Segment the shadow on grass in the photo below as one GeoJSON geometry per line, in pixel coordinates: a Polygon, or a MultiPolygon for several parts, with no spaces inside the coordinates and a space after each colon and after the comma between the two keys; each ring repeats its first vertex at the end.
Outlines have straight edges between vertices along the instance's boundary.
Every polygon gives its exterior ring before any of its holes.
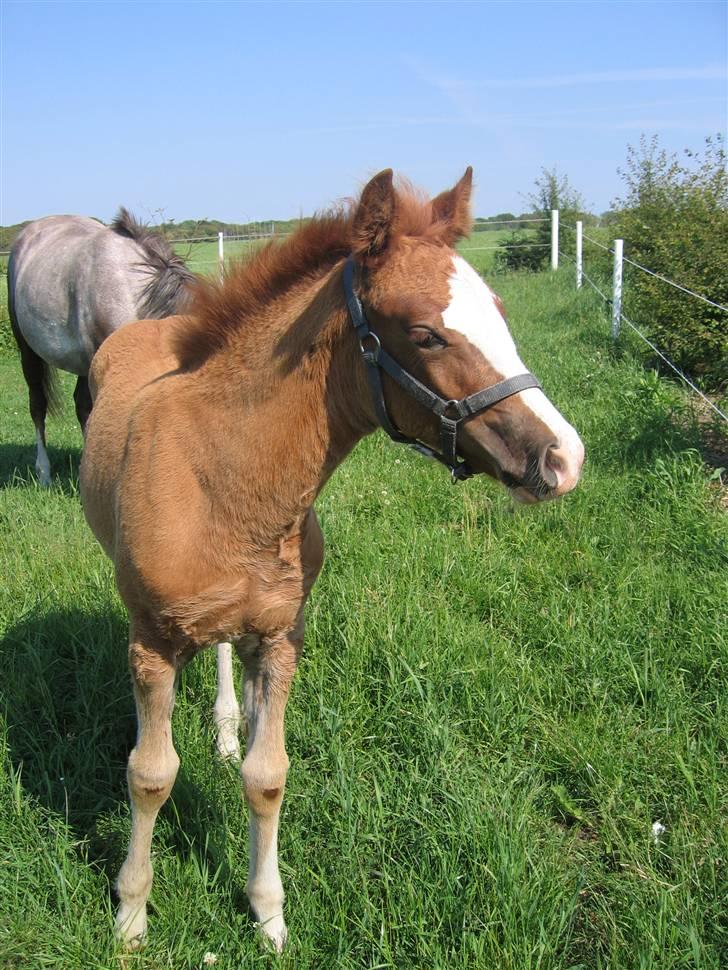
{"type": "MultiPolygon", "coordinates": [[[[0,668],[3,672],[0,705],[8,725],[9,757],[25,792],[54,815],[66,821],[75,840],[82,844],[83,859],[104,870],[113,882],[125,855],[128,841],[126,762],[135,742],[136,718],[126,656],[127,620],[119,610],[110,605],[107,610],[72,609],[30,613],[11,626],[0,640],[0,668]]],[[[168,829],[167,846],[181,858],[201,857],[228,887],[240,910],[248,910],[239,873],[231,873],[225,861],[225,832],[222,814],[185,772],[183,763],[172,796],[161,812],[168,829]]]]}
{"type": "Polygon", "coordinates": [[[126,623],[123,616],[115,610],[93,613],[77,609],[30,612],[9,628],[0,641],[0,664],[3,670],[3,707],[7,719],[10,756],[15,768],[21,772],[22,787],[48,809],[65,819],[81,839],[93,833],[95,819],[125,799],[125,761],[134,742],[134,707],[126,665],[126,623]]]}
{"type": "MultiPolygon", "coordinates": [[[[14,444],[4,443],[0,445],[0,488],[34,484],[37,480],[35,472],[35,445],[14,444]]],[[[64,494],[76,495],[78,491],[78,480],[81,450],[77,448],[56,447],[50,444],[47,449],[51,467],[52,486],[59,487],[64,494]]]]}

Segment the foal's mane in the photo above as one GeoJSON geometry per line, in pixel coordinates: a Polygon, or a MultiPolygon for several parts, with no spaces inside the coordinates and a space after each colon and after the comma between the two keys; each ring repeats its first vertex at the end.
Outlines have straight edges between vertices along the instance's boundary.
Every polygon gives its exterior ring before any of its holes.
{"type": "MultiPolygon", "coordinates": [[[[252,255],[238,260],[226,271],[222,280],[211,277],[198,279],[195,285],[189,315],[184,318],[175,338],[175,350],[182,368],[194,368],[227,345],[230,339],[269,306],[273,300],[279,299],[296,284],[319,279],[353,251],[356,245],[354,221],[357,205],[355,200],[312,217],[283,242],[271,241],[252,255]]],[[[398,186],[394,237],[413,236],[437,238],[441,230],[440,222],[434,221],[431,203],[405,182],[398,186]]]]}

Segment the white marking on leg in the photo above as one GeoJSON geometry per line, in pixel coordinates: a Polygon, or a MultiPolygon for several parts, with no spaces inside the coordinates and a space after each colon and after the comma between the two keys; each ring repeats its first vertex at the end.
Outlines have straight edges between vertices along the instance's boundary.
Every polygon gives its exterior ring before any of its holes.
{"type": "Polygon", "coordinates": [[[288,691],[295,664],[295,646],[289,642],[282,642],[278,648],[282,663],[277,664],[275,657],[266,657],[266,669],[246,669],[244,689],[245,712],[248,726],[247,755],[240,769],[249,810],[249,842],[250,862],[246,891],[264,939],[279,953],[283,950],[288,935],[283,915],[284,892],[278,865],[277,842],[280,811],[288,768],[288,758],[285,751],[283,720],[288,691]]]}
{"type": "MultiPolygon", "coordinates": [[[[520,358],[511,334],[492,292],[480,276],[464,258],[455,254],[453,258],[453,271],[450,277],[450,303],[443,313],[445,327],[457,330],[480,352],[491,367],[505,379],[523,373],[527,370],[520,358]]],[[[541,390],[532,388],[520,392],[520,399],[533,414],[551,430],[559,444],[558,453],[563,465],[560,471],[564,487],[578,477],[584,457],[583,445],[576,431],[563,417],[541,390]]]]}
{"type": "Polygon", "coordinates": [[[246,888],[247,893],[256,915],[259,927],[267,941],[271,943],[276,952],[282,952],[287,938],[287,928],[283,916],[284,892],[278,865],[277,842],[279,819],[279,811],[271,818],[262,818],[251,811],[249,826],[250,873],[246,888]]]}
{"type": "Polygon", "coordinates": [[[39,483],[43,486],[48,486],[51,480],[50,469],[50,464],[43,438],[40,430],[36,427],[36,457],[35,468],[39,483]]]}
{"type": "Polygon", "coordinates": [[[213,711],[213,716],[217,731],[216,745],[219,756],[224,760],[231,759],[239,763],[241,754],[239,741],[240,711],[234,685],[232,645],[226,642],[217,644],[217,693],[213,711]]]}
{"type": "Polygon", "coordinates": [[[154,676],[148,672],[145,682],[134,682],[138,724],[137,742],[129,757],[127,777],[132,808],[132,832],[127,856],[119,874],[116,885],[120,900],[115,927],[117,937],[132,949],[139,946],[146,934],[147,922],[146,907],[153,880],[153,872],[150,855],[153,830],[158,813],[171,791],[179,766],[179,760],[172,743],[171,718],[174,701],[174,669],[159,667],[154,676]]]}

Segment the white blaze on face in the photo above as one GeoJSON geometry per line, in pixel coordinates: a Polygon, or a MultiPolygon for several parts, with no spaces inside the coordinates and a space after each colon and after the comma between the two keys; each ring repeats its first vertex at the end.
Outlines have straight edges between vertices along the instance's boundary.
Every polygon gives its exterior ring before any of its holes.
{"type": "MultiPolygon", "coordinates": [[[[480,276],[464,258],[455,254],[450,279],[450,302],[443,314],[444,327],[458,331],[480,352],[491,367],[504,379],[512,377],[527,371],[517,352],[513,339],[491,291],[480,276]]],[[[533,388],[519,392],[520,401],[553,432],[559,456],[565,463],[558,490],[562,490],[562,476],[565,491],[568,480],[571,488],[578,478],[584,455],[584,448],[574,428],[566,421],[541,390],[533,388]]]]}

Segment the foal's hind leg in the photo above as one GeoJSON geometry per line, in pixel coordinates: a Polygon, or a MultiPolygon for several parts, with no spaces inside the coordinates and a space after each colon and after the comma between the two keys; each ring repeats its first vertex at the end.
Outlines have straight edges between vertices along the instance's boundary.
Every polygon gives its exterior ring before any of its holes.
{"type": "Polygon", "coordinates": [[[179,766],[179,759],[173,746],[171,730],[171,719],[174,702],[176,670],[168,643],[136,633],[130,639],[129,657],[137,709],[138,727],[137,742],[129,757],[127,776],[132,808],[132,831],[128,854],[119,874],[117,885],[120,902],[116,922],[117,936],[132,946],[137,945],[146,933],[146,904],[151,889],[153,873],[150,857],[152,834],[158,812],[170,794],[179,766]]]}
{"type": "Polygon", "coordinates": [[[217,644],[217,694],[213,712],[214,719],[217,730],[216,743],[218,754],[224,760],[240,761],[240,744],[239,740],[240,710],[234,686],[232,648],[231,643],[223,642],[217,644]]]}
{"type": "Polygon", "coordinates": [[[284,745],[284,712],[300,646],[300,638],[291,636],[269,643],[265,643],[252,655],[242,655],[245,666],[244,701],[248,728],[247,753],[241,769],[245,794],[249,807],[249,845],[250,861],[246,892],[263,934],[278,952],[282,951],[287,935],[283,914],[284,894],[277,860],[277,837],[280,811],[289,762],[284,745]]]}
{"type": "Polygon", "coordinates": [[[76,413],[82,432],[85,433],[85,426],[92,409],[92,401],[87,378],[79,375],[74,392],[74,400],[76,413]]]}

